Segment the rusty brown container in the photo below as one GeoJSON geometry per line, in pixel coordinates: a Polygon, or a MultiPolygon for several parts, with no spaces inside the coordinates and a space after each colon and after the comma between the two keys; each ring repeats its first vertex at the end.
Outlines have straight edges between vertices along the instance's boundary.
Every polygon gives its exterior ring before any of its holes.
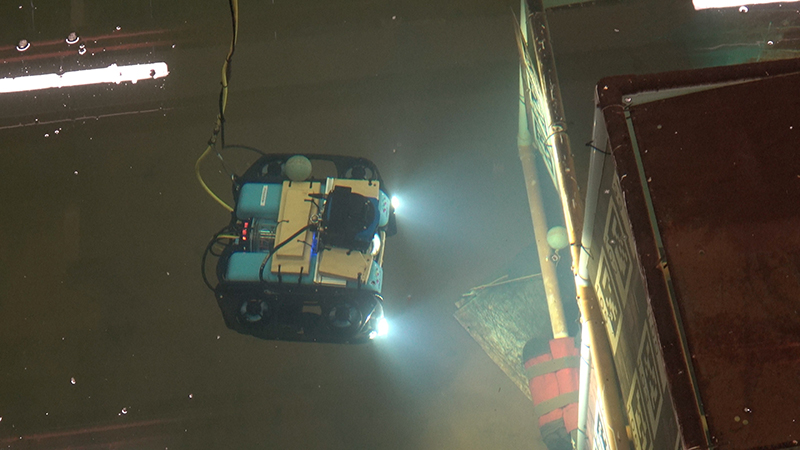
{"type": "Polygon", "coordinates": [[[600,178],[587,209],[594,209],[589,270],[605,319],[635,448],[749,449],[797,447],[800,436],[800,59],[652,75],[605,78],[597,85],[598,117],[595,133],[595,170],[600,178]]]}

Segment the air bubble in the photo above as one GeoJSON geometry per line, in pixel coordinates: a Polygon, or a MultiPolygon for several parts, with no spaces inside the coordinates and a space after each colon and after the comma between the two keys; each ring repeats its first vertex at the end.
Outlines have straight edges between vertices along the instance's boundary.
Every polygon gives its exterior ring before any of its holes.
{"type": "Polygon", "coordinates": [[[744,6],[740,6],[739,11],[741,13],[746,13],[750,10],[749,9],[748,7],[743,5],[744,6]]]}

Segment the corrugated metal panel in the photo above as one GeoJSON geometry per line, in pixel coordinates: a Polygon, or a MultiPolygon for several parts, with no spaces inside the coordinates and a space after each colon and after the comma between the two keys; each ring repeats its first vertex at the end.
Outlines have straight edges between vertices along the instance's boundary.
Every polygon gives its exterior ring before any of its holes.
{"type": "Polygon", "coordinates": [[[530,398],[527,378],[523,368],[522,351],[527,341],[533,339],[550,340],[552,336],[543,284],[540,278],[529,278],[518,281],[474,290],[457,304],[456,319],[484,350],[487,354],[520,389],[524,394],[530,398]]]}

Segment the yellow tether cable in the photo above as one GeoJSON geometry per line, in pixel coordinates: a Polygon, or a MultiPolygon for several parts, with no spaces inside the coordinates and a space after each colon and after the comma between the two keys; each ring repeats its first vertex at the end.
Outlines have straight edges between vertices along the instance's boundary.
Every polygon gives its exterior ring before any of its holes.
{"type": "Polygon", "coordinates": [[[228,81],[230,73],[230,62],[235,50],[235,46],[238,39],[238,0],[229,0],[232,20],[233,33],[229,51],[222,68],[221,79],[221,86],[219,112],[212,135],[208,142],[208,146],[195,163],[195,172],[198,180],[205,191],[216,201],[228,211],[232,212],[233,208],[217,196],[205,183],[200,172],[200,166],[202,161],[212,150],[215,147],[217,138],[223,127],[224,115],[227,102],[228,86],[228,81]]]}

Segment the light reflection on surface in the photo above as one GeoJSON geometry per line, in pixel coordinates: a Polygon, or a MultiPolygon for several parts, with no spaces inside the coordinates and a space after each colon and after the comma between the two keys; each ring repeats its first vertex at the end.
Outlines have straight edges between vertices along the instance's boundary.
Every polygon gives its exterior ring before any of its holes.
{"type": "MultiPolygon", "coordinates": [[[[717,8],[740,7],[738,6],[763,4],[780,3],[785,3],[799,1],[797,0],[747,0],[743,1],[739,0],[693,0],[694,10],[717,8]]],[[[740,9],[741,12],[747,12],[747,8],[740,9]]]]}
{"type": "Polygon", "coordinates": [[[97,84],[130,82],[135,83],[140,80],[163,78],[170,74],[166,62],[156,62],[156,63],[121,66],[114,64],[104,68],[82,70],[66,72],[62,74],[55,73],[0,79],[0,93],[9,93],[78,86],[97,84]]]}

